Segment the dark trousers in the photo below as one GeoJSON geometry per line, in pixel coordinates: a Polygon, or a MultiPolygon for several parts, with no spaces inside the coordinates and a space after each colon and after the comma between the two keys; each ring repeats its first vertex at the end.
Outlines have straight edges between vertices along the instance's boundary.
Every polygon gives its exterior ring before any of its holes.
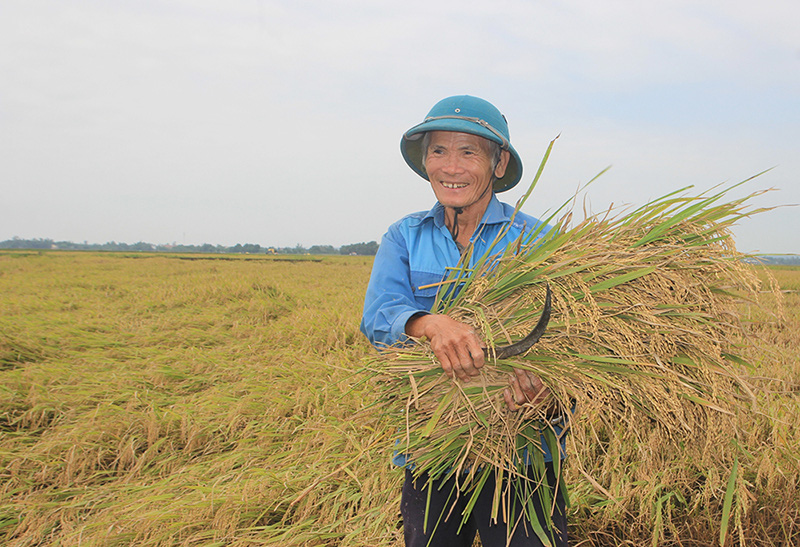
{"type": "MultiPolygon", "coordinates": [[[[524,516],[509,540],[508,535],[508,524],[503,521],[503,510],[498,511],[498,523],[490,522],[493,496],[496,484],[494,473],[485,483],[467,522],[462,525],[462,515],[469,497],[462,494],[454,503],[454,478],[444,481],[433,481],[427,526],[424,530],[426,506],[428,502],[428,476],[423,474],[415,480],[411,471],[407,469],[401,502],[406,547],[471,547],[477,531],[484,547],[540,547],[545,546],[533,531],[530,522],[524,516]]],[[[565,502],[560,492],[552,491],[556,498],[555,510],[552,516],[553,531],[544,530],[552,539],[554,547],[568,547],[565,502]]],[[[533,495],[535,507],[540,522],[544,522],[544,511],[550,511],[550,507],[542,509],[537,495],[533,495]]],[[[521,501],[515,498],[513,515],[524,515],[521,501]]],[[[547,465],[548,484],[555,484],[555,474],[551,465],[547,465]]],[[[518,523],[511,522],[512,529],[518,523]]]]}

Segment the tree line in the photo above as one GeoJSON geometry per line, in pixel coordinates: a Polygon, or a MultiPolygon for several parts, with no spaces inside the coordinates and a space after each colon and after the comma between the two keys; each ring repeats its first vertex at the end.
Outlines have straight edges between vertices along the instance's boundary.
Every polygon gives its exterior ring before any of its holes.
{"type": "Polygon", "coordinates": [[[304,247],[299,244],[293,247],[264,246],[248,243],[229,246],[207,244],[197,245],[167,244],[154,244],[143,242],[139,242],[131,244],[113,241],[101,244],[87,243],[77,243],[66,241],[55,241],[51,239],[23,239],[16,237],[12,239],[0,242],[0,249],[51,250],[119,251],[148,252],[245,254],[303,254],[326,255],[352,255],[371,256],[376,254],[378,247],[378,242],[374,241],[344,245],[338,248],[330,245],[314,245],[308,248],[304,247]]]}
{"type": "MultiPolygon", "coordinates": [[[[330,245],[314,245],[308,248],[304,247],[299,244],[293,247],[274,247],[248,243],[231,246],[214,245],[206,243],[201,245],[160,244],[156,245],[144,242],[130,244],[113,241],[101,244],[77,243],[66,241],[55,241],[51,239],[23,239],[15,237],[11,240],[0,241],[0,249],[42,250],[46,249],[61,250],[110,251],[145,252],[245,254],[296,254],[327,255],[350,255],[371,256],[375,255],[379,246],[376,241],[364,242],[335,247],[330,245]]],[[[787,255],[764,255],[757,258],[746,259],[750,262],[772,265],[800,265],[800,255],[791,254],[787,255]]]]}

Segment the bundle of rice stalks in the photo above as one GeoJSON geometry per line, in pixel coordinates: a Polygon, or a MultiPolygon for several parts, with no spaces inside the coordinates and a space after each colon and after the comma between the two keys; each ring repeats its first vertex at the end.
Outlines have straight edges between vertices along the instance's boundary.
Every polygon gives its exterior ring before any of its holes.
{"type": "MultiPolygon", "coordinates": [[[[753,399],[742,373],[743,361],[735,355],[735,342],[742,333],[735,306],[744,298],[754,297],[760,282],[735,248],[729,230],[737,220],[761,211],[748,207],[751,197],[725,201],[731,187],[692,197],[684,188],[630,212],[591,217],[573,226],[565,205],[548,220],[555,229],[533,233],[509,246],[500,256],[465,257],[441,285],[435,309],[472,326],[487,342],[489,361],[476,381],[465,383],[444,376],[425,339],[380,353],[370,365],[403,432],[396,448],[412,458],[415,473],[437,478],[454,473],[461,493],[474,500],[491,472],[516,478],[495,492],[495,519],[507,506],[508,496],[540,497],[545,506],[552,503],[550,491],[525,478],[525,469],[530,463],[544,481],[544,453],[559,454],[568,424],[587,414],[597,416],[614,430],[622,424],[640,424],[642,415],[675,439],[700,432],[709,422],[709,416],[729,415],[753,399]],[[515,368],[536,374],[553,393],[553,403],[525,405],[516,413],[506,406],[502,394],[515,368]],[[522,339],[540,319],[548,291],[552,291],[552,312],[545,334],[531,350],[520,356],[498,358],[494,348],[522,339]]],[[[528,198],[542,171],[548,155],[519,207],[528,198]]],[[[503,514],[509,523],[518,516],[503,514]]],[[[558,476],[559,457],[554,461],[558,476]]]]}

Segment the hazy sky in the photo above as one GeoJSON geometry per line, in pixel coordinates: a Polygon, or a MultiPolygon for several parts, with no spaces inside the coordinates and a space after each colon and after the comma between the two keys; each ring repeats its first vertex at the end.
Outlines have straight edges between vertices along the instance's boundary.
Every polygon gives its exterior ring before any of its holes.
{"type": "MultiPolygon", "coordinates": [[[[775,168],[736,191],[734,197],[766,188],[777,188],[752,202],[756,207],[800,203],[800,3],[793,0],[665,0],[661,2],[573,0],[460,0],[384,2],[377,0],[116,0],[0,0],[0,240],[18,237],[94,242],[295,245],[335,245],[380,239],[389,224],[409,212],[431,208],[434,201],[429,185],[407,168],[399,153],[400,136],[444,96],[467,93],[489,99],[509,118],[512,141],[526,165],[522,184],[500,197],[513,204],[530,182],[549,141],[560,134],[542,180],[524,210],[537,217],[568,199],[578,187],[610,164],[611,170],[587,189],[587,204],[597,213],[613,203],[637,205],[690,184],[696,194],[722,182],[734,183],[770,168],[775,168]]],[[[785,207],[741,222],[735,231],[739,250],[800,254],[800,207],[785,207]]]]}

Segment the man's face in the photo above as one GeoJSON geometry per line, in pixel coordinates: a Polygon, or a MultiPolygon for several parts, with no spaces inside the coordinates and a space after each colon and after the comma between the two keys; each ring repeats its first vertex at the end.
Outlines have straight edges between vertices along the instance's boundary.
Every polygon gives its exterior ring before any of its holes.
{"type": "MultiPolygon", "coordinates": [[[[488,203],[493,192],[486,189],[493,181],[491,150],[489,143],[483,138],[472,134],[443,131],[432,131],[430,135],[430,140],[425,161],[425,168],[437,200],[446,207],[467,207],[479,202],[488,203]]],[[[503,177],[510,157],[508,151],[502,151],[500,161],[494,171],[495,177],[503,177]]]]}

